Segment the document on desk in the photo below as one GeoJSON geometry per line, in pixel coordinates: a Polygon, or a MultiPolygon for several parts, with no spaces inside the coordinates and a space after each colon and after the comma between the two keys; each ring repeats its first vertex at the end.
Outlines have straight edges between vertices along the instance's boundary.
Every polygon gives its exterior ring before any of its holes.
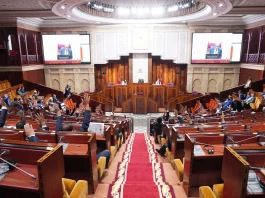
{"type": "Polygon", "coordinates": [[[67,143],[60,143],[58,144],[63,146],[63,154],[65,152],[69,144],[67,143]]]}
{"type": "Polygon", "coordinates": [[[100,123],[90,122],[88,130],[88,132],[93,132],[97,134],[98,135],[103,135],[104,133],[104,123],[100,123]]]}
{"type": "Polygon", "coordinates": [[[200,145],[194,145],[194,156],[204,156],[205,154],[205,153],[200,145]]]}

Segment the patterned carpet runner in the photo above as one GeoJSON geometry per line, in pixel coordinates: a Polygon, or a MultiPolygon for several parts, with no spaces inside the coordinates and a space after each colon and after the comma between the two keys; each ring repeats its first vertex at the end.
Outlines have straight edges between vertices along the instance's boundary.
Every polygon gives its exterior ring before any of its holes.
{"type": "Polygon", "coordinates": [[[166,198],[175,197],[172,187],[165,182],[165,178],[163,169],[161,164],[157,160],[157,156],[155,152],[154,148],[149,137],[147,133],[141,134],[133,133],[130,137],[124,153],[122,162],[120,162],[117,169],[116,176],[114,183],[110,187],[108,195],[109,198],[150,198],[166,198]]]}

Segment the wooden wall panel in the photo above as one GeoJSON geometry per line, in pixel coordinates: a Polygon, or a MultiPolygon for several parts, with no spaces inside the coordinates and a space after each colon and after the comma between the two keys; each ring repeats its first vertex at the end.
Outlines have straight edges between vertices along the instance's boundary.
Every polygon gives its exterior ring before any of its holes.
{"type": "Polygon", "coordinates": [[[245,63],[264,64],[265,56],[265,37],[264,39],[265,33],[265,26],[259,26],[261,27],[257,27],[250,29],[248,29],[244,31],[243,39],[242,58],[241,62],[245,63]]]}
{"type": "Polygon", "coordinates": [[[168,83],[172,83],[176,86],[179,87],[181,86],[186,87],[187,71],[187,65],[185,64],[176,64],[171,61],[167,60],[162,60],[158,57],[153,57],[153,67],[152,71],[153,77],[152,81],[153,83],[158,79],[163,79],[163,82],[166,86],[168,83]]]}
{"type": "Polygon", "coordinates": [[[251,76],[253,81],[257,81],[263,79],[264,71],[260,70],[256,70],[250,69],[241,68],[240,70],[240,74],[239,85],[245,84],[247,80],[248,80],[251,76]]]}
{"type": "Polygon", "coordinates": [[[22,83],[23,79],[23,75],[21,71],[15,71],[17,72],[12,71],[14,72],[0,72],[0,79],[3,80],[8,80],[11,84],[12,86],[17,85],[21,83],[22,83]]]}
{"type": "Polygon", "coordinates": [[[119,79],[121,81],[126,80],[128,84],[130,74],[131,76],[129,69],[130,71],[129,64],[129,57],[121,57],[121,59],[119,60],[115,60],[109,61],[109,63],[102,65],[95,65],[95,81],[96,91],[102,91],[103,87],[108,85],[108,83],[113,82],[115,86],[117,83],[119,79]]]}
{"type": "Polygon", "coordinates": [[[45,85],[45,78],[44,69],[37,69],[39,70],[24,71],[23,74],[23,79],[25,80],[39,84],[45,85]]]}

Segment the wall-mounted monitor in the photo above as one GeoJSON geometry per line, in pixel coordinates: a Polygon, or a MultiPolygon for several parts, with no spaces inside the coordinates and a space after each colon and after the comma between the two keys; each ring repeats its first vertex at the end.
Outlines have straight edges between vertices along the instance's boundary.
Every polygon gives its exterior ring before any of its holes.
{"type": "Polygon", "coordinates": [[[211,64],[220,64],[239,63],[241,58],[242,38],[243,34],[241,33],[193,33],[192,48],[192,56],[191,63],[198,64],[198,63],[211,64]]]}
{"type": "Polygon", "coordinates": [[[87,64],[91,63],[90,50],[90,36],[89,34],[83,35],[73,34],[71,35],[42,35],[43,42],[44,56],[44,64],[87,64]]]}

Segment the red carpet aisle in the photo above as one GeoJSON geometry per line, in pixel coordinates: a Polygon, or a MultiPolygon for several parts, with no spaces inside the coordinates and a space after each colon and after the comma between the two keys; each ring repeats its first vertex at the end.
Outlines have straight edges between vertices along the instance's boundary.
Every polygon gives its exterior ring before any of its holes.
{"type": "Polygon", "coordinates": [[[175,197],[172,187],[165,182],[165,178],[163,169],[160,163],[157,163],[157,159],[155,151],[150,139],[146,133],[142,134],[133,133],[131,136],[124,153],[122,162],[118,166],[115,181],[110,187],[108,195],[109,198],[149,198],[166,198],[175,197]]]}

